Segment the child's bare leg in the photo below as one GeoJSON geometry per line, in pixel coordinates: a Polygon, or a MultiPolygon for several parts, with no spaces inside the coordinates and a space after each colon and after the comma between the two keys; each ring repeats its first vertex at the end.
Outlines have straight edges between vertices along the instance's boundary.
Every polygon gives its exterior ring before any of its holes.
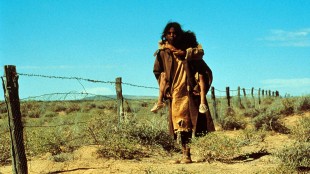
{"type": "Polygon", "coordinates": [[[163,108],[165,105],[163,101],[164,97],[164,90],[166,83],[166,77],[165,73],[161,73],[160,77],[158,83],[159,81],[159,94],[157,103],[154,103],[156,104],[152,107],[151,112],[152,112],[156,113],[159,109],[163,108]]]}
{"type": "Polygon", "coordinates": [[[158,103],[162,103],[163,102],[164,94],[164,88],[166,84],[166,79],[165,81],[166,75],[163,71],[163,74],[162,72],[159,80],[159,92],[158,103]]]}
{"type": "Polygon", "coordinates": [[[202,104],[206,104],[206,81],[203,75],[201,74],[199,74],[199,78],[200,94],[200,101],[201,99],[200,103],[202,104]]]}

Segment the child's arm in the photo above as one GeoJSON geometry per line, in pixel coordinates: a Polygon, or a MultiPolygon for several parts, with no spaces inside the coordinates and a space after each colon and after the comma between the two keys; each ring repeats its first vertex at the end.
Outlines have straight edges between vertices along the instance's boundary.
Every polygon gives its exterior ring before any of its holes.
{"type": "Polygon", "coordinates": [[[204,51],[201,45],[199,44],[197,47],[193,48],[187,48],[186,50],[186,54],[185,59],[190,60],[199,60],[203,59],[204,51]]]}

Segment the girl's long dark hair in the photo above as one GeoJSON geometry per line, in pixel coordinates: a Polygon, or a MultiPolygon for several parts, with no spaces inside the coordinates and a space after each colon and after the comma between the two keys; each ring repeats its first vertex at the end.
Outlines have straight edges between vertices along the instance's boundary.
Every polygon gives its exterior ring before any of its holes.
{"type": "Polygon", "coordinates": [[[178,39],[177,39],[175,44],[174,46],[180,49],[185,50],[188,48],[193,47],[197,47],[198,45],[198,44],[195,33],[189,30],[184,32],[180,24],[176,22],[169,22],[165,27],[162,33],[161,38],[162,42],[165,42],[166,40],[165,36],[169,31],[172,26],[175,30],[175,34],[176,34],[178,39]]]}
{"type": "Polygon", "coordinates": [[[184,32],[182,29],[181,25],[179,23],[175,22],[169,22],[165,27],[163,31],[161,37],[161,39],[164,43],[166,40],[166,38],[165,37],[168,32],[169,32],[170,28],[172,28],[173,27],[175,31],[175,33],[177,36],[178,37],[182,36],[184,32]]]}

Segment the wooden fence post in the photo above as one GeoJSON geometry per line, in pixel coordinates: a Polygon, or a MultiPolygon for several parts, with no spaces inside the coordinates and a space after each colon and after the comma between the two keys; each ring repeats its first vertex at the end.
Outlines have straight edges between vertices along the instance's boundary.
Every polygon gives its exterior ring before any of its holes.
{"type": "Polygon", "coordinates": [[[230,92],[229,87],[226,87],[226,95],[227,97],[228,107],[230,107],[230,92]]]}
{"type": "Polygon", "coordinates": [[[264,97],[264,92],[265,92],[263,88],[262,93],[262,97],[264,97]]]}
{"type": "Polygon", "coordinates": [[[242,107],[240,93],[240,86],[238,86],[237,93],[237,98],[240,109],[242,107]]]}
{"type": "Polygon", "coordinates": [[[276,97],[279,97],[279,91],[276,91],[276,97]]]}
{"type": "Polygon", "coordinates": [[[246,93],[245,88],[242,88],[244,96],[245,97],[246,97],[246,93]]]}
{"type": "Polygon", "coordinates": [[[260,94],[261,88],[259,88],[258,93],[258,101],[260,105],[261,103],[260,94]]]}
{"type": "Polygon", "coordinates": [[[119,126],[124,116],[123,100],[122,89],[122,85],[121,87],[122,81],[121,77],[117,77],[116,80],[115,85],[116,89],[117,101],[117,113],[119,120],[119,126]]]}
{"type": "Polygon", "coordinates": [[[214,86],[212,86],[211,89],[211,98],[213,102],[214,115],[215,119],[218,119],[217,109],[216,106],[216,102],[215,93],[214,86]]]}
{"type": "Polygon", "coordinates": [[[23,136],[23,127],[21,119],[20,105],[18,89],[18,76],[16,71],[16,67],[12,65],[4,65],[5,78],[5,82],[2,78],[4,88],[5,100],[7,105],[8,117],[9,128],[11,139],[12,167],[14,174],[28,174],[27,162],[24,145],[23,136]]]}
{"type": "Polygon", "coordinates": [[[254,87],[252,87],[251,90],[251,95],[254,105],[255,108],[255,104],[254,91],[254,87]]]}

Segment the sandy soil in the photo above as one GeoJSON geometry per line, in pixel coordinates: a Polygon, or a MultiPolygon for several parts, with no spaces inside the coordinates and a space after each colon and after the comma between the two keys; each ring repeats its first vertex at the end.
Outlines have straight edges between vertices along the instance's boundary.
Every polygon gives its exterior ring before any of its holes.
{"type": "MultiPolygon", "coordinates": [[[[176,154],[171,157],[163,156],[156,154],[148,158],[144,158],[139,160],[119,160],[98,158],[96,151],[99,146],[85,146],[73,152],[72,159],[64,162],[57,162],[50,160],[52,154],[46,154],[43,156],[35,157],[31,159],[28,159],[28,170],[30,174],[52,174],[56,173],[73,174],[103,174],[107,173],[128,174],[138,174],[165,173],[169,174],[176,173],[182,174],[195,173],[215,173],[232,174],[247,173],[251,174],[258,173],[273,173],[280,163],[280,160],[271,155],[265,155],[244,161],[237,161],[232,163],[216,162],[209,163],[207,162],[198,162],[194,155],[193,157],[194,163],[190,164],[171,164],[169,161],[173,159],[178,159],[181,154],[176,154]]],[[[256,144],[255,146],[247,146],[245,151],[253,152],[258,150],[260,147],[266,149],[269,153],[273,153],[284,145],[291,142],[289,135],[287,135],[276,133],[270,133],[265,139],[265,141],[260,144],[256,144]]],[[[283,120],[287,126],[296,125],[297,121],[304,116],[310,116],[310,112],[305,114],[287,117],[283,120]]],[[[9,164],[8,166],[0,166],[0,174],[11,174],[12,168],[9,164]]],[[[238,131],[232,131],[227,134],[238,134],[238,131]]]]}

